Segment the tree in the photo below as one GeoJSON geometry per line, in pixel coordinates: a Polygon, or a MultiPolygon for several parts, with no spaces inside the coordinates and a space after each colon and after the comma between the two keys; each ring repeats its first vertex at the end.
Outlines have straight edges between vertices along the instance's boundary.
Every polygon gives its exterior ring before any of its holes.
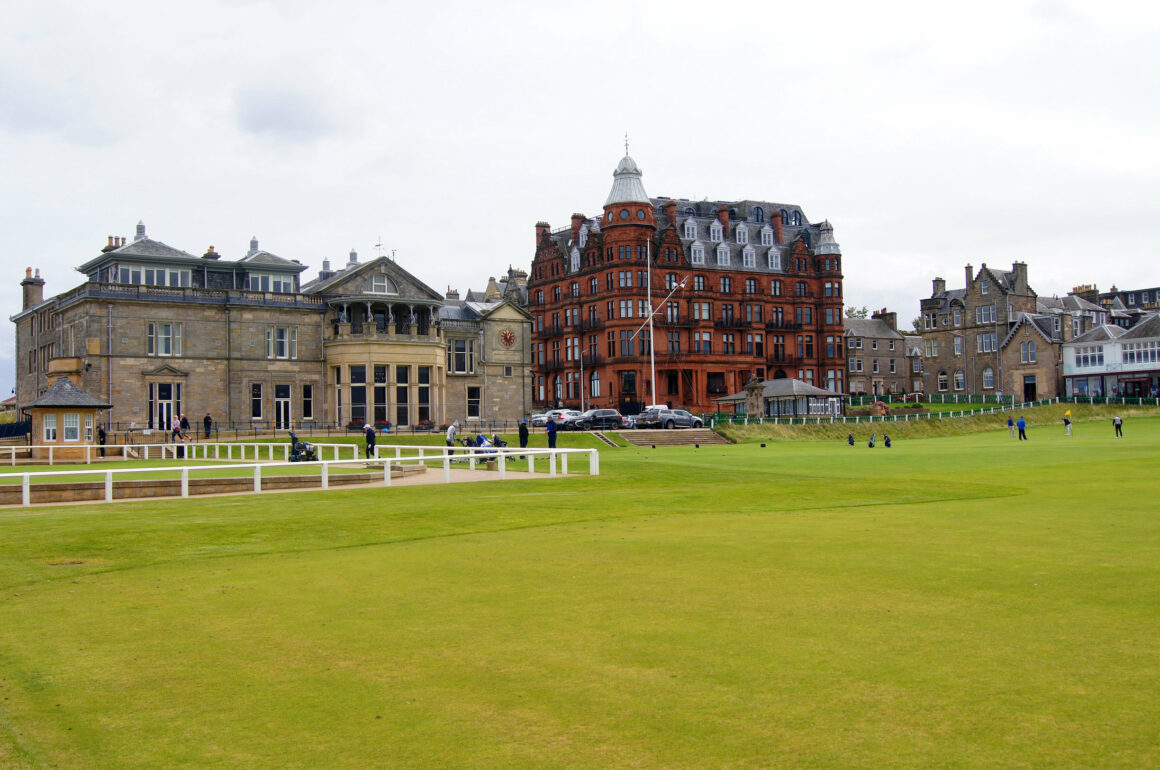
{"type": "Polygon", "coordinates": [[[846,317],[849,318],[863,319],[868,318],[870,314],[867,306],[863,306],[860,308],[850,306],[846,308],[846,317]]]}
{"type": "Polygon", "coordinates": [[[913,329],[916,334],[921,334],[923,330],[922,322],[923,320],[921,316],[913,318],[912,323],[913,329]]]}

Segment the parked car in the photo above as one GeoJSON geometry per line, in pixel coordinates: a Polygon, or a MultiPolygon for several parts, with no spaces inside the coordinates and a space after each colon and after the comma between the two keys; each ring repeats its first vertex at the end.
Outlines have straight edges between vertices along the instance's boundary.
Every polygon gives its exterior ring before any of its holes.
{"type": "Polygon", "coordinates": [[[544,427],[546,424],[546,413],[534,413],[530,415],[529,423],[532,427],[544,427]]]}
{"type": "Polygon", "coordinates": [[[626,415],[622,417],[623,422],[622,427],[625,429],[635,429],[637,426],[637,421],[641,415],[639,414],[634,414],[632,415],[626,415]]]}
{"type": "Polygon", "coordinates": [[[659,428],[663,429],[684,428],[698,428],[703,427],[703,422],[698,418],[684,410],[676,409],[650,409],[638,417],[636,423],[638,428],[659,428]]]}
{"type": "Polygon", "coordinates": [[[563,424],[570,418],[576,418],[582,413],[576,410],[564,409],[549,410],[545,415],[545,425],[548,420],[553,420],[556,424],[558,429],[563,427],[563,424]]]}
{"type": "Polygon", "coordinates": [[[590,409],[577,417],[566,422],[563,427],[567,429],[585,430],[602,429],[622,429],[624,419],[617,409],[590,409]]]}

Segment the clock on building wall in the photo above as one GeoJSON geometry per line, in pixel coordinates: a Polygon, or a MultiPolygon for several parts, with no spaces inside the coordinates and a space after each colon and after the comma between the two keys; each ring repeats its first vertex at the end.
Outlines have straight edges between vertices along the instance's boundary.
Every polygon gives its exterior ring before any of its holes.
{"type": "Polygon", "coordinates": [[[511,329],[504,328],[500,333],[500,342],[506,347],[510,347],[515,343],[516,335],[511,329]]]}

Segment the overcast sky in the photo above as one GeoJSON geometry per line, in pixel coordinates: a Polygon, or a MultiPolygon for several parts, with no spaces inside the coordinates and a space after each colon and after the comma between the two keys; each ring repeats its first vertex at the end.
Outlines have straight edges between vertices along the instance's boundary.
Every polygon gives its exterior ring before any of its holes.
{"type": "MultiPolygon", "coordinates": [[[[1155,5],[1075,2],[873,3],[491,2],[367,3],[294,0],[189,4],[8,0],[0,33],[0,219],[6,256],[0,298],[9,315],[19,311],[24,267],[39,267],[48,297],[80,283],[75,267],[96,255],[111,234],[131,237],[140,219],[151,237],[198,255],[212,244],[225,258],[241,258],[255,235],[264,249],[305,263],[312,278],[325,258],[344,264],[351,248],[371,259],[378,243],[435,290],[482,288],[488,277],[532,261],[536,220],[563,227],[572,213],[599,214],[627,133],[649,195],[702,199],[760,199],[801,205],[810,221],[830,220],[843,251],[847,305],[889,306],[908,324],[937,274],[962,287],[964,265],[1028,263],[1031,286],[1043,295],[1062,293],[1079,283],[1136,288],[1160,285],[1154,258],[1159,237],[1160,14],[1155,5]]],[[[13,388],[13,325],[0,344],[0,393],[13,388]]]]}

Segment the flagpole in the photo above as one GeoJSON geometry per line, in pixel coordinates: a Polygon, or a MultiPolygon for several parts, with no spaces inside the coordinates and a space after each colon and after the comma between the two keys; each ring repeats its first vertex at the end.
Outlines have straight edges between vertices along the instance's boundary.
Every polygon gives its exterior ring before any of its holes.
{"type": "Polygon", "coordinates": [[[655,344],[653,330],[653,322],[654,310],[651,299],[651,238],[646,243],[647,283],[647,298],[649,310],[649,327],[650,365],[650,378],[652,394],[652,404],[658,403],[657,394],[657,387],[655,375],[655,344]]]}

